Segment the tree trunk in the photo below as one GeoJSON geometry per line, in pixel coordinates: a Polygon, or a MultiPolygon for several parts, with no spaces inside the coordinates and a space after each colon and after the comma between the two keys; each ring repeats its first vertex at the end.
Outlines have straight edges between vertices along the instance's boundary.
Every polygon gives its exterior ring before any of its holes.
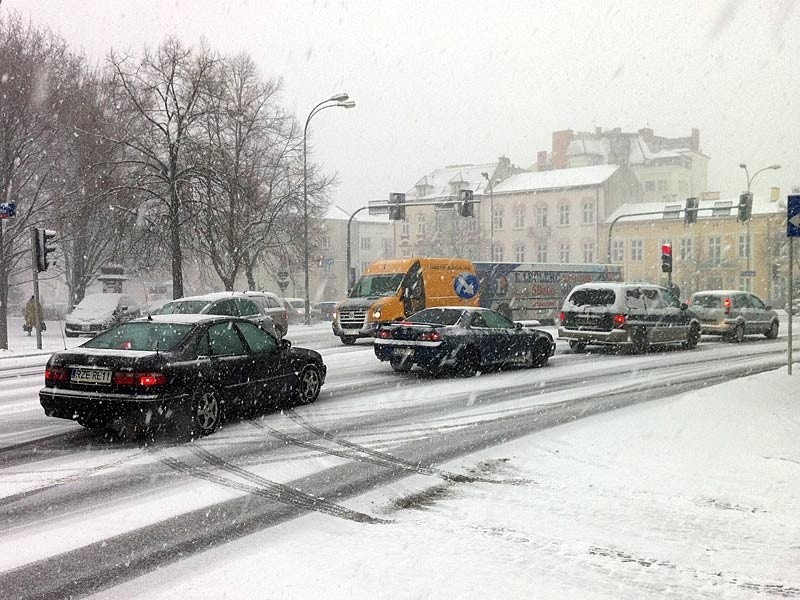
{"type": "Polygon", "coordinates": [[[180,221],[178,193],[173,182],[171,191],[170,189],[171,198],[169,217],[171,263],[173,290],[173,299],[183,298],[184,292],[182,270],[182,252],[180,234],[180,221]]]}
{"type": "Polygon", "coordinates": [[[8,296],[9,290],[8,288],[9,274],[6,268],[6,251],[4,239],[4,223],[0,220],[0,349],[8,350],[8,327],[7,318],[8,296]]]}

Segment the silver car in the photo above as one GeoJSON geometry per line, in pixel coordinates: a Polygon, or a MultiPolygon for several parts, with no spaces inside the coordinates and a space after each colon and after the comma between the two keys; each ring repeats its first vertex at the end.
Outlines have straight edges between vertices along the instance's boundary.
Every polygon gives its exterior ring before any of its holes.
{"type": "Polygon", "coordinates": [[[752,293],[733,290],[707,290],[694,293],[690,299],[689,303],[693,311],[700,320],[702,334],[718,335],[737,343],[742,341],[746,335],[764,334],[768,339],[777,339],[779,328],[779,319],[776,311],[752,293]]]}
{"type": "Polygon", "coordinates": [[[156,315],[175,314],[204,314],[243,317],[260,325],[264,329],[279,338],[272,318],[262,310],[256,302],[243,293],[233,292],[217,292],[197,296],[185,297],[167,302],[150,314],[156,315]]]}

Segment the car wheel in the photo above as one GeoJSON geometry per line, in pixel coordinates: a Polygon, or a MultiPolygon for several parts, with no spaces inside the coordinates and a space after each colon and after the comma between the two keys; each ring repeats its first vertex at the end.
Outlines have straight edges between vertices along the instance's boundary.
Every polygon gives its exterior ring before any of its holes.
{"type": "Polygon", "coordinates": [[[547,366],[549,362],[549,344],[543,341],[540,341],[535,344],[532,350],[532,354],[530,364],[531,367],[540,368],[547,366]]]}
{"type": "Polygon", "coordinates": [[[646,328],[638,327],[633,330],[630,335],[631,343],[631,349],[634,354],[641,354],[646,352],[649,346],[646,328]]]}
{"type": "Polygon", "coordinates": [[[222,411],[218,394],[212,387],[202,387],[194,392],[191,399],[189,421],[189,434],[191,439],[196,439],[202,436],[209,435],[215,431],[221,423],[222,411]]]}
{"type": "Polygon", "coordinates": [[[699,326],[695,323],[690,325],[687,335],[687,340],[684,345],[688,349],[692,349],[696,347],[701,337],[701,331],[699,326]]]}
{"type": "Polygon", "coordinates": [[[390,364],[392,368],[395,372],[401,372],[401,373],[410,371],[412,369],[413,363],[409,361],[404,358],[394,358],[394,357],[390,359],[390,364]]]}
{"type": "Polygon", "coordinates": [[[313,403],[318,397],[321,389],[322,379],[318,368],[312,365],[308,365],[303,370],[299,378],[298,389],[296,395],[297,402],[304,405],[313,403]]]}
{"type": "Polygon", "coordinates": [[[355,344],[357,338],[355,336],[341,335],[340,337],[342,344],[347,345],[351,345],[355,344]]]}
{"type": "Polygon", "coordinates": [[[570,349],[575,353],[582,353],[586,351],[586,343],[584,342],[574,340],[570,340],[569,345],[570,349]]]}
{"type": "Polygon", "coordinates": [[[729,338],[731,342],[736,343],[741,343],[744,339],[744,327],[741,323],[735,327],[729,338]]]}
{"type": "Polygon", "coordinates": [[[480,368],[480,357],[476,348],[470,347],[465,347],[459,354],[457,361],[457,372],[464,377],[471,377],[475,375],[480,368]]]}
{"type": "Polygon", "coordinates": [[[765,333],[766,339],[775,339],[778,337],[779,325],[778,321],[773,321],[770,326],[769,330],[765,333]]]}

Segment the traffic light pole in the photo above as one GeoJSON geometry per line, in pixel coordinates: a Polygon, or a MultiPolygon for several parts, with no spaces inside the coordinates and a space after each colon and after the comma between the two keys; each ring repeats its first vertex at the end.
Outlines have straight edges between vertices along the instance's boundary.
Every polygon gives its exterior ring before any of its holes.
{"type": "Polygon", "coordinates": [[[34,323],[36,331],[36,339],[37,349],[42,350],[42,345],[41,326],[43,315],[40,314],[39,286],[38,273],[38,251],[39,253],[37,227],[31,227],[31,245],[33,292],[34,304],[34,323]]]}

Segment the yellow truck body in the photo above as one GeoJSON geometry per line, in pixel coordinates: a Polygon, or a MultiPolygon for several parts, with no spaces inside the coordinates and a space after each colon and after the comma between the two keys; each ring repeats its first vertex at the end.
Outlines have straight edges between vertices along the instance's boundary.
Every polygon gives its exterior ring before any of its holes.
{"type": "Polygon", "coordinates": [[[348,298],[339,304],[332,325],[333,332],[346,344],[354,343],[359,337],[373,337],[378,324],[402,319],[422,309],[440,306],[477,306],[479,302],[478,281],[472,260],[457,258],[440,258],[412,257],[380,260],[373,263],[367,268],[349,293],[348,298]]]}

